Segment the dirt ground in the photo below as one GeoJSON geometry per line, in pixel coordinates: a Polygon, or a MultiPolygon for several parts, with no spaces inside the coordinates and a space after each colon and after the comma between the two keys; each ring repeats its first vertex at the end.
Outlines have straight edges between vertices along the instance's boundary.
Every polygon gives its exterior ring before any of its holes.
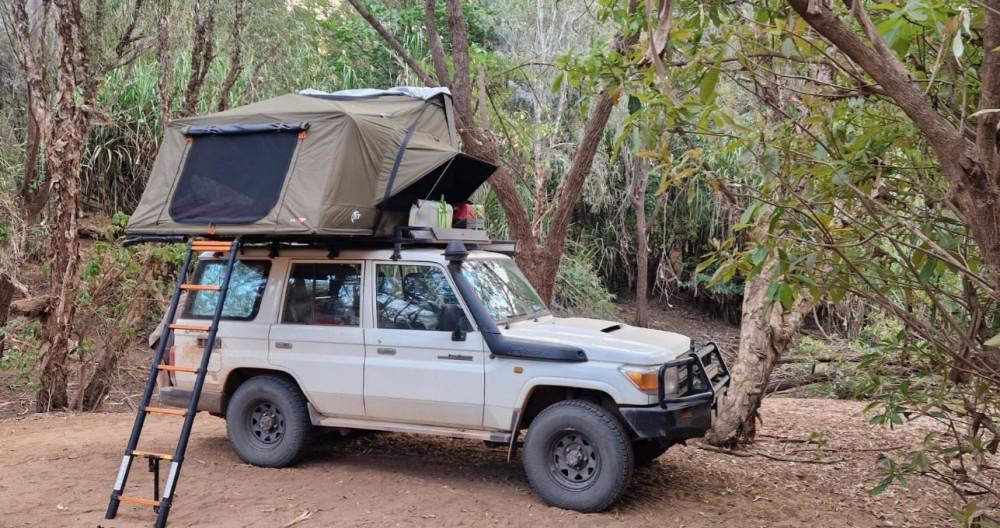
{"type": "MultiPolygon", "coordinates": [[[[945,508],[952,499],[948,491],[927,481],[912,480],[908,489],[894,487],[874,499],[866,492],[881,478],[876,464],[882,453],[899,453],[927,431],[912,425],[893,431],[868,427],[861,402],[812,399],[769,398],[765,401],[759,439],[750,456],[709,451],[696,444],[673,447],[650,468],[638,469],[624,500],[608,513],[586,515],[547,507],[531,491],[518,460],[508,465],[504,449],[489,448],[478,442],[387,433],[339,439],[328,436],[317,439],[313,451],[297,467],[277,470],[244,465],[229,448],[223,420],[204,415],[198,417],[171,516],[171,526],[237,527],[416,526],[647,526],[682,528],[707,527],[934,527],[951,525],[945,508]],[[823,450],[809,440],[818,436],[825,442],[823,450]]],[[[115,520],[102,519],[133,416],[130,409],[139,396],[148,367],[149,351],[139,341],[119,367],[117,388],[104,400],[103,413],[36,415],[27,383],[12,372],[0,372],[0,527],[118,527],[151,526],[156,515],[149,509],[123,504],[115,520]]],[[[735,351],[739,338],[737,327],[710,320],[693,308],[653,304],[650,326],[720,343],[727,354],[735,351]]],[[[172,451],[180,422],[172,417],[151,416],[140,447],[152,451],[172,451]]],[[[146,497],[151,496],[151,476],[140,463],[133,472],[128,493],[146,497]]],[[[618,318],[631,322],[633,307],[623,302],[618,318]]]]}
{"type": "MultiPolygon", "coordinates": [[[[478,442],[384,433],[339,440],[321,439],[308,457],[295,468],[263,469],[243,464],[229,448],[222,419],[199,415],[171,515],[171,526],[262,527],[357,526],[568,526],[747,527],[927,527],[947,525],[947,516],[939,504],[950,499],[944,489],[913,480],[909,489],[891,488],[876,499],[866,493],[879,478],[875,463],[880,452],[894,452],[923,433],[916,425],[893,431],[868,427],[859,402],[771,398],[764,404],[761,442],[753,449],[770,456],[741,456],[707,451],[695,445],[673,447],[650,468],[638,470],[623,501],[608,513],[586,515],[547,507],[531,492],[519,463],[507,465],[505,450],[489,448],[478,442]],[[829,441],[822,452],[807,442],[814,431],[829,441]]],[[[65,415],[30,415],[0,420],[0,527],[121,526],[150,526],[155,516],[150,509],[123,504],[115,521],[102,518],[132,418],[127,412],[65,415]]],[[[153,415],[140,447],[162,451],[172,446],[178,421],[153,415]]],[[[132,476],[129,492],[143,497],[151,494],[151,477],[140,464],[132,476]]]]}

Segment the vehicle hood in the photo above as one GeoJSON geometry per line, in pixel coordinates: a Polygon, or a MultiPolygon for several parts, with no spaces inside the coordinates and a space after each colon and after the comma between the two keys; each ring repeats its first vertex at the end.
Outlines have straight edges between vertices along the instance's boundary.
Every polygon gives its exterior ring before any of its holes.
{"type": "Polygon", "coordinates": [[[611,321],[582,318],[560,318],[552,316],[538,319],[511,323],[509,327],[501,327],[501,333],[512,338],[575,346],[585,351],[589,360],[641,365],[652,365],[664,363],[688,351],[690,347],[690,338],[680,334],[628,325],[611,321]]]}

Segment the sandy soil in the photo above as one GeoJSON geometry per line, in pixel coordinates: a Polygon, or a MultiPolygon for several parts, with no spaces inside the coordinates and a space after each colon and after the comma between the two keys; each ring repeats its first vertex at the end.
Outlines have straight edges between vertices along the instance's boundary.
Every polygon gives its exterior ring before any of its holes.
{"type": "MultiPolygon", "coordinates": [[[[926,482],[912,481],[909,489],[894,488],[873,499],[866,492],[879,478],[875,463],[880,452],[896,451],[924,433],[916,425],[893,431],[868,428],[860,402],[774,398],[765,401],[761,441],[753,449],[776,458],[806,461],[810,463],[710,452],[695,445],[674,447],[650,468],[638,470],[626,498],[609,513],[585,515],[547,507],[530,491],[519,463],[507,465],[505,450],[489,448],[477,442],[393,434],[374,434],[347,439],[318,441],[312,453],[297,467],[277,470],[257,468],[241,463],[227,444],[224,421],[203,414],[198,418],[171,517],[171,526],[263,527],[356,526],[540,526],[775,527],[818,526],[828,527],[945,526],[948,518],[939,504],[950,499],[945,491],[926,482]],[[806,442],[814,431],[829,440],[823,451],[806,442]]],[[[0,419],[0,527],[41,526],[150,526],[155,516],[150,509],[123,504],[116,520],[106,521],[102,516],[133,417],[126,413],[30,416],[0,419]]],[[[168,450],[172,446],[178,421],[153,415],[141,446],[150,450],[168,450]]],[[[151,492],[151,477],[140,465],[131,478],[130,493],[147,497],[151,492]]]]}

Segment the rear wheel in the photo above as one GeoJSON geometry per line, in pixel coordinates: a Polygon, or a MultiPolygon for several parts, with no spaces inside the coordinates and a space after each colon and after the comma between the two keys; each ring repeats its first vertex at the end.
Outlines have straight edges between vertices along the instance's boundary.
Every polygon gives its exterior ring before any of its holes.
{"type": "Polygon", "coordinates": [[[228,438],[236,453],[244,462],[263,467],[284,467],[292,464],[304,453],[312,429],[307,410],[305,398],[294,383],[276,376],[257,376],[243,383],[235,392],[227,405],[226,416],[228,438]]]}
{"type": "Polygon", "coordinates": [[[523,461],[529,482],[537,494],[549,505],[584,512],[604,511],[618,500],[628,485],[633,469],[633,452],[626,431],[617,419],[597,404],[580,400],[569,400],[554,404],[541,412],[531,423],[525,441],[523,461]]]}

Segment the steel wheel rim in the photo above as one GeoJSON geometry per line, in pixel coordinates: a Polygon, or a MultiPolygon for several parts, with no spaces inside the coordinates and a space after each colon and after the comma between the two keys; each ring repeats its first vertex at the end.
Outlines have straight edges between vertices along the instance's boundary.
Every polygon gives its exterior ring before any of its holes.
{"type": "Polygon", "coordinates": [[[281,441],[284,436],[285,430],[285,419],[283,414],[279,408],[273,403],[267,400],[258,402],[251,412],[249,418],[249,426],[252,438],[258,443],[264,446],[269,447],[273,446],[281,441]]]}
{"type": "Polygon", "coordinates": [[[601,462],[596,449],[587,436],[575,430],[563,430],[554,435],[549,450],[549,471],[556,483],[568,490],[577,491],[588,488],[596,482],[601,466],[601,462]]]}

